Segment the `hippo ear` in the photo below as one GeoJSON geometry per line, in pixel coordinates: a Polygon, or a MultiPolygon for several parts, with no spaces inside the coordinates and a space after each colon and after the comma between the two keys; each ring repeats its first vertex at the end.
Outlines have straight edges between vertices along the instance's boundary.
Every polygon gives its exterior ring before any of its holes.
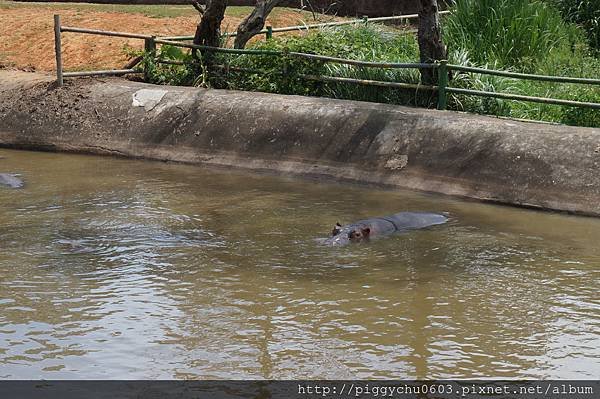
{"type": "Polygon", "coordinates": [[[331,236],[335,236],[339,234],[341,230],[341,225],[338,221],[334,227],[331,234],[333,235],[331,236]]]}

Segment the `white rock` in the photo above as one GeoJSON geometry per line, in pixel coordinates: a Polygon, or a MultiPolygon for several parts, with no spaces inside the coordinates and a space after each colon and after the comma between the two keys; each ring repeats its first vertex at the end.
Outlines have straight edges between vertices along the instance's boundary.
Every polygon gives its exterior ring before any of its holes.
{"type": "Polygon", "coordinates": [[[160,102],[167,92],[167,90],[147,89],[141,89],[132,94],[132,106],[137,107],[144,107],[146,112],[151,110],[160,102]]]}

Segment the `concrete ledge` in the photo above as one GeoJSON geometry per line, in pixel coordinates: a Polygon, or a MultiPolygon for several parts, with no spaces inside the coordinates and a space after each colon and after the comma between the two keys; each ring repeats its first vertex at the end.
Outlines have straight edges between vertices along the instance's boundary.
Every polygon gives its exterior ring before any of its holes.
{"type": "Polygon", "coordinates": [[[579,128],[522,122],[472,115],[348,101],[242,92],[148,85],[120,79],[89,79],[69,80],[64,88],[55,88],[48,76],[12,71],[0,71],[0,145],[7,147],[91,153],[237,167],[282,173],[388,185],[501,203],[600,216],[600,129],[579,128]]]}

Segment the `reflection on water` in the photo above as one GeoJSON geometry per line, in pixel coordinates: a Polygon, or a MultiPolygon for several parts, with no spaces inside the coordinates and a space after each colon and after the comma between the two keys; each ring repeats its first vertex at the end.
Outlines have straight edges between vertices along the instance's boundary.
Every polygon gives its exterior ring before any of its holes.
{"type": "Polygon", "coordinates": [[[598,378],[600,374],[600,247],[600,220],[572,217],[463,202],[408,192],[399,192],[211,170],[189,166],[94,157],[0,150],[0,171],[22,173],[27,185],[23,190],[0,190],[0,378],[204,378],[475,378],[598,378]],[[344,248],[318,246],[315,238],[324,236],[336,221],[347,222],[404,210],[448,211],[454,218],[449,225],[344,248]]]}

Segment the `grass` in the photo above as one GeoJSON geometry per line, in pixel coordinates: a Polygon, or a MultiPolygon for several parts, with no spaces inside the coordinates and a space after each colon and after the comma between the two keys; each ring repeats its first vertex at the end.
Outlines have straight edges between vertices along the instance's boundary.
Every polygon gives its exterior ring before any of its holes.
{"type": "Polygon", "coordinates": [[[446,18],[444,25],[444,34],[450,50],[459,49],[468,52],[471,61],[477,64],[493,64],[500,68],[531,72],[535,71],[537,65],[548,58],[554,58],[557,53],[567,52],[575,45],[584,42],[583,34],[577,26],[565,22],[557,9],[548,4],[530,0],[457,0],[452,10],[452,14],[446,18]]]}
{"type": "Polygon", "coordinates": [[[590,45],[595,51],[600,52],[600,3],[596,0],[546,0],[560,10],[560,11],[566,20],[577,24],[583,28],[587,35],[590,45]]]}
{"type": "MultiPolygon", "coordinates": [[[[452,63],[532,73],[542,75],[596,78],[600,75],[600,59],[593,57],[584,32],[579,26],[564,20],[559,10],[550,3],[533,0],[457,0],[452,13],[446,20],[444,28],[452,63]]],[[[596,110],[467,96],[452,96],[452,106],[456,109],[472,112],[585,126],[600,127],[600,113],[596,110]]],[[[462,74],[451,85],[532,96],[600,103],[600,87],[587,85],[563,84],[511,79],[473,74],[462,74]]]]}

